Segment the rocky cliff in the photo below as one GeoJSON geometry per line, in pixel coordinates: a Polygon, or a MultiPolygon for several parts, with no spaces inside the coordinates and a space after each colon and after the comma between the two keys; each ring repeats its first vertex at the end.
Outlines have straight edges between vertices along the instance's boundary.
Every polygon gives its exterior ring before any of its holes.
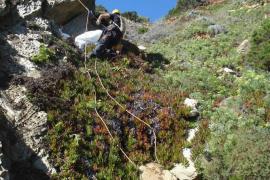
{"type": "MultiPolygon", "coordinates": [[[[40,52],[41,45],[48,46],[50,38],[56,36],[61,37],[61,33],[59,29],[78,17],[84,16],[85,11],[77,0],[25,0],[21,1],[17,0],[1,0],[0,3],[0,179],[16,179],[20,178],[29,179],[48,179],[50,174],[54,173],[55,169],[51,166],[48,160],[48,152],[44,149],[45,143],[44,139],[47,129],[47,114],[31,103],[27,94],[24,86],[15,84],[11,85],[11,79],[21,76],[32,78],[36,78],[40,77],[40,73],[43,68],[36,65],[31,61],[32,57],[40,52]]],[[[90,9],[94,9],[95,5],[95,0],[84,1],[90,9]]],[[[62,60],[69,57],[64,53],[58,56],[62,60]]],[[[77,27],[77,31],[83,31],[84,23],[81,26],[77,27]]]]}

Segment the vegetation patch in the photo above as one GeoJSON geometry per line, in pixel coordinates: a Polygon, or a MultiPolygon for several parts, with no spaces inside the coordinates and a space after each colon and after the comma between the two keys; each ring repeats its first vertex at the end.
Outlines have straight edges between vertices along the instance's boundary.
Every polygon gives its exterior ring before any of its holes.
{"type": "Polygon", "coordinates": [[[40,44],[39,52],[38,54],[33,56],[31,59],[34,63],[39,64],[43,64],[51,62],[54,58],[55,52],[50,49],[43,44],[41,46],[40,44]]]}
{"type": "Polygon", "coordinates": [[[138,29],[138,33],[141,34],[143,34],[149,31],[149,29],[145,27],[142,27],[138,29]]]}
{"type": "Polygon", "coordinates": [[[140,23],[147,23],[149,22],[149,18],[143,17],[144,16],[139,16],[137,12],[135,11],[128,11],[121,14],[121,15],[126,18],[132,21],[140,23]]]}
{"type": "Polygon", "coordinates": [[[248,54],[248,60],[254,67],[269,71],[270,71],[270,20],[269,18],[262,22],[261,26],[257,29],[255,31],[252,36],[251,41],[251,48],[248,54]]]}

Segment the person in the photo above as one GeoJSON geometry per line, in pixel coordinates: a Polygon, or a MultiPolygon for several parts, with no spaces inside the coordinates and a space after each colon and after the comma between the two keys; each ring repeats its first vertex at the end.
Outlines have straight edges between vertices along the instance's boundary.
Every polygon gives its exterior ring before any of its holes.
{"type": "Polygon", "coordinates": [[[111,14],[109,13],[104,13],[99,16],[96,22],[97,26],[107,22],[110,22],[108,26],[103,26],[103,32],[100,39],[98,41],[95,48],[89,56],[90,58],[93,57],[102,58],[107,57],[109,58],[114,56],[117,55],[113,52],[112,47],[117,45],[121,40],[123,37],[123,23],[120,15],[120,11],[118,9],[114,9],[111,14]]]}

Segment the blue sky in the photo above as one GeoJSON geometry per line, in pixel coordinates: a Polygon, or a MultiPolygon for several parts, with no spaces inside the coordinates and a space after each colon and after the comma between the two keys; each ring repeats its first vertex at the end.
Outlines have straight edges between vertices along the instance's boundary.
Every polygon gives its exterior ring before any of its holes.
{"type": "Polygon", "coordinates": [[[118,9],[122,12],[129,11],[137,11],[139,15],[145,16],[150,18],[152,20],[150,21],[155,21],[161,18],[167,14],[169,10],[176,6],[176,1],[178,0],[96,0],[96,4],[98,5],[102,5],[104,6],[110,11],[114,9],[118,9]]]}

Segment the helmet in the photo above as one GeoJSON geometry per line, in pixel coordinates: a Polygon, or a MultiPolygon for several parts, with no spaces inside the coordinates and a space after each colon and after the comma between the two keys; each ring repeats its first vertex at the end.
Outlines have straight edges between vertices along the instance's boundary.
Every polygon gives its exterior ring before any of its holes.
{"type": "Polygon", "coordinates": [[[120,14],[120,11],[118,9],[114,9],[112,12],[112,14],[120,14]]]}

